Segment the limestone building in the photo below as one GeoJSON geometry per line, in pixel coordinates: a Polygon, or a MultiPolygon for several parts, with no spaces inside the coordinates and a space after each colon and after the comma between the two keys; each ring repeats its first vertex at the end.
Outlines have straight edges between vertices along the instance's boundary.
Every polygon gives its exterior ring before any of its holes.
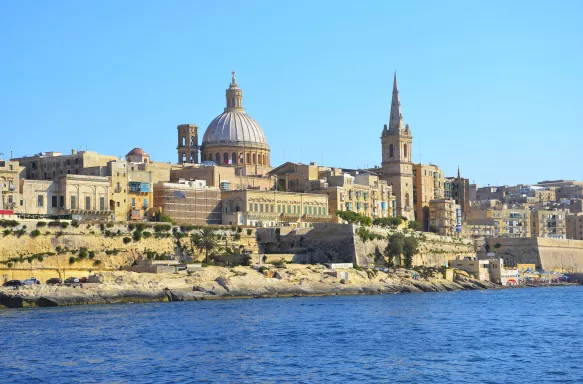
{"type": "Polygon", "coordinates": [[[282,191],[324,194],[328,196],[329,213],[335,222],[341,221],[336,215],[336,211],[352,211],[371,218],[381,218],[395,215],[395,202],[390,186],[375,173],[365,170],[352,170],[320,166],[315,163],[306,164],[287,162],[269,172],[269,175],[277,178],[278,189],[282,191]]]}
{"type": "Polygon", "coordinates": [[[271,191],[244,190],[222,191],[223,209],[223,225],[236,225],[266,227],[284,226],[299,227],[310,227],[315,223],[331,221],[332,217],[328,213],[328,199],[326,194],[319,194],[271,191]]]}
{"type": "Polygon", "coordinates": [[[494,206],[482,205],[474,205],[466,216],[466,224],[471,225],[492,225],[495,229],[495,235],[503,237],[531,237],[531,213],[529,209],[525,207],[509,207],[505,205],[499,204],[494,206]]]}
{"type": "Polygon", "coordinates": [[[440,236],[445,236],[460,237],[462,229],[461,210],[460,206],[452,199],[436,199],[429,202],[429,218],[430,228],[434,228],[440,236]]]}
{"type": "Polygon", "coordinates": [[[583,240],[583,213],[577,213],[573,214],[567,214],[567,223],[566,238],[576,240],[583,240]]]}
{"type": "Polygon", "coordinates": [[[17,161],[20,165],[26,168],[26,179],[37,180],[51,180],[67,174],[84,174],[83,169],[94,167],[105,167],[109,161],[117,160],[115,156],[102,155],[92,151],[80,151],[72,150],[70,155],[64,155],[60,152],[43,152],[33,156],[28,156],[11,159],[17,161]]]}
{"type": "Polygon", "coordinates": [[[229,166],[222,166],[217,165],[213,162],[204,162],[201,164],[189,165],[171,171],[170,180],[176,182],[181,179],[192,181],[199,180],[204,180],[208,186],[212,186],[224,190],[252,189],[267,190],[274,188],[274,178],[267,175],[244,175],[241,169],[229,166]]]}
{"type": "Polygon", "coordinates": [[[1,158],[0,159],[0,210],[13,210],[16,208],[19,197],[19,192],[20,180],[24,178],[25,171],[24,167],[20,166],[18,162],[14,161],[7,161],[1,158]]]}
{"type": "Polygon", "coordinates": [[[553,209],[539,209],[532,211],[532,216],[531,220],[532,224],[532,237],[544,237],[562,239],[567,239],[567,217],[568,211],[553,209]]]}
{"type": "Polygon", "coordinates": [[[381,135],[382,153],[382,179],[392,186],[392,191],[396,198],[396,214],[405,217],[409,220],[414,220],[413,193],[413,187],[414,183],[413,174],[412,151],[412,135],[409,126],[404,124],[401,108],[397,79],[395,74],[392,94],[391,111],[389,126],[385,125],[381,135]]]}
{"type": "Polygon", "coordinates": [[[431,164],[413,164],[414,183],[413,188],[413,198],[415,219],[420,223],[424,231],[429,231],[429,203],[431,200],[444,198],[445,179],[442,171],[437,165],[431,164]]]}

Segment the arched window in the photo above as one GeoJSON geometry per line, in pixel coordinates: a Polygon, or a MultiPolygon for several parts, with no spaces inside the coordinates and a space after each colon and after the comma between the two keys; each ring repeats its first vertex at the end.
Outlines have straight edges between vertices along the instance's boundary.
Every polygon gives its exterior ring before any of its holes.
{"type": "Polygon", "coordinates": [[[261,165],[262,165],[262,155],[260,154],[258,154],[258,164],[261,165]]]}
{"type": "Polygon", "coordinates": [[[405,207],[408,207],[410,205],[409,202],[409,195],[410,194],[406,193],[405,198],[405,207]]]}
{"type": "Polygon", "coordinates": [[[257,158],[256,154],[253,154],[253,164],[257,164],[257,158]]]}
{"type": "Polygon", "coordinates": [[[228,164],[229,162],[229,157],[228,153],[224,153],[223,156],[223,164],[228,164]]]}
{"type": "Polygon", "coordinates": [[[215,157],[215,161],[217,165],[220,164],[220,154],[218,153],[216,153],[215,157]]]}
{"type": "Polygon", "coordinates": [[[193,154],[191,154],[190,159],[190,163],[193,163],[194,165],[195,161],[195,155],[193,154]]]}
{"type": "Polygon", "coordinates": [[[194,137],[191,137],[190,143],[190,147],[195,147],[194,137]]]}
{"type": "Polygon", "coordinates": [[[186,140],[185,136],[182,136],[182,145],[183,147],[186,146],[186,140]]]}
{"type": "Polygon", "coordinates": [[[244,162],[244,157],[242,151],[240,154],[239,152],[238,163],[243,164],[244,162]]]}
{"type": "Polygon", "coordinates": [[[389,147],[389,157],[392,157],[390,158],[394,157],[394,148],[393,144],[390,144],[389,147]]]}
{"type": "Polygon", "coordinates": [[[231,105],[232,107],[236,107],[235,103],[235,99],[234,96],[231,100],[231,105]]]}
{"type": "Polygon", "coordinates": [[[407,159],[408,157],[408,148],[407,144],[404,144],[404,159],[407,159]]]}
{"type": "Polygon", "coordinates": [[[251,163],[250,158],[250,153],[247,153],[246,156],[246,164],[250,164],[251,163]]]}
{"type": "Polygon", "coordinates": [[[232,153],[231,160],[231,164],[236,164],[237,162],[237,157],[236,153],[232,153]]]}
{"type": "Polygon", "coordinates": [[[263,165],[267,166],[268,164],[267,159],[267,155],[263,155],[263,165]]]}
{"type": "Polygon", "coordinates": [[[184,153],[182,153],[182,159],[181,163],[186,163],[186,154],[184,153]]]}

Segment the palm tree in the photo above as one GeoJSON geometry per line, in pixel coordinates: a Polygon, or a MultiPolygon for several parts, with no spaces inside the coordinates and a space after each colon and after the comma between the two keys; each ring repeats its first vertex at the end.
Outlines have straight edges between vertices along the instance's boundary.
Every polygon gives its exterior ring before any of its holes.
{"type": "Polygon", "coordinates": [[[191,240],[192,245],[200,251],[205,251],[205,262],[208,263],[208,257],[209,253],[218,247],[218,243],[215,231],[213,228],[208,227],[204,227],[200,232],[192,235],[191,240]]]}

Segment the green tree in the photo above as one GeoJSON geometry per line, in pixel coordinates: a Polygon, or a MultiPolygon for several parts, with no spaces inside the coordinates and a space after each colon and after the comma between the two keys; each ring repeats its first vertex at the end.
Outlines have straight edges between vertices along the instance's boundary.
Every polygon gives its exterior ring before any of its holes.
{"type": "Polygon", "coordinates": [[[191,237],[191,241],[192,245],[200,251],[205,251],[205,262],[208,263],[208,257],[209,253],[218,248],[218,243],[217,236],[214,229],[208,227],[204,227],[200,232],[194,233],[191,237]]]}
{"type": "Polygon", "coordinates": [[[403,244],[404,235],[400,233],[396,233],[389,236],[388,244],[384,252],[385,256],[387,256],[387,266],[391,268],[395,268],[395,262],[397,258],[401,259],[400,258],[403,253],[404,249],[403,244]]]}
{"type": "Polygon", "coordinates": [[[413,256],[418,253],[418,240],[411,236],[409,237],[405,237],[403,241],[403,250],[405,265],[406,268],[410,269],[412,266],[413,256]]]}
{"type": "Polygon", "coordinates": [[[416,231],[420,231],[421,229],[421,225],[418,221],[414,220],[408,222],[408,228],[416,231]]]}

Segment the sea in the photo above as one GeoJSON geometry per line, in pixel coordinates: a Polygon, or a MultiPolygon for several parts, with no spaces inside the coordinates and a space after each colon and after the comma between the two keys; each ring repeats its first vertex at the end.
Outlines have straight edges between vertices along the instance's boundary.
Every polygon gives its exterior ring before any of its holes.
{"type": "Polygon", "coordinates": [[[583,286],[381,295],[280,298],[107,305],[0,310],[0,383],[338,383],[583,383],[583,286]]]}

